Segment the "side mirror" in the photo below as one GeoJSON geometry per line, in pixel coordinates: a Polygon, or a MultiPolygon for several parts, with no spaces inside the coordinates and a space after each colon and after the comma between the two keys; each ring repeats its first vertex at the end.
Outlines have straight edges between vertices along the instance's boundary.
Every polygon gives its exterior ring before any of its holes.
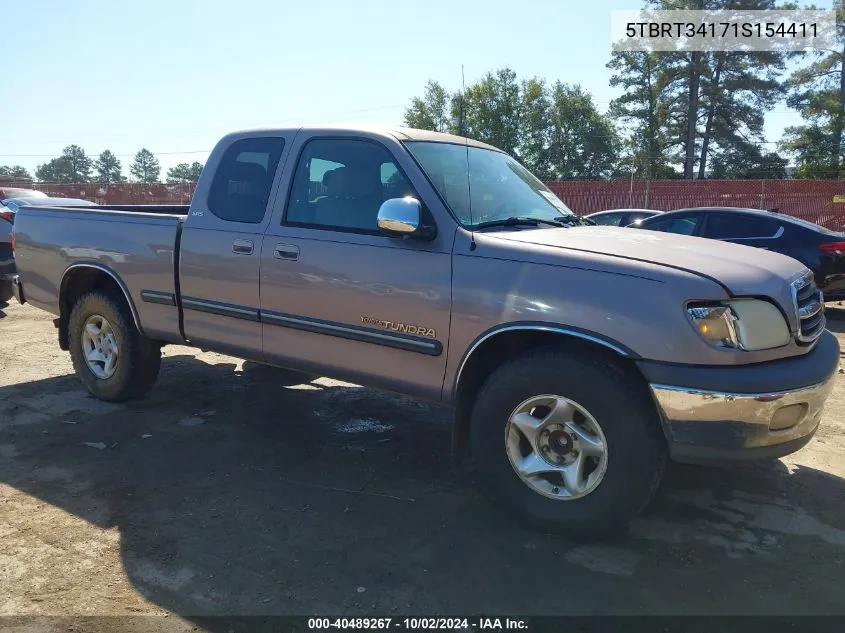
{"type": "Polygon", "coordinates": [[[392,198],[383,202],[378,212],[377,221],[379,230],[390,237],[410,237],[420,239],[432,239],[437,235],[434,227],[423,224],[422,204],[415,198],[409,196],[402,198],[392,198]]]}

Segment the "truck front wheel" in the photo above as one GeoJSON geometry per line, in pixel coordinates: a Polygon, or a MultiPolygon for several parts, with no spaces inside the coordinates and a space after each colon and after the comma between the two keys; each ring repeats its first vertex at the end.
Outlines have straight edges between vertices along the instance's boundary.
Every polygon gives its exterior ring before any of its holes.
{"type": "Polygon", "coordinates": [[[78,378],[89,392],[99,399],[107,401],[123,401],[143,396],[151,389],[157,379],[161,362],[161,353],[159,344],[144,337],[135,326],[129,309],[122,297],[107,293],[95,291],[82,295],[73,306],[68,324],[69,346],[74,369],[78,378]]]}
{"type": "Polygon", "coordinates": [[[471,450],[481,484],[508,508],[542,529],[594,539],[622,531],[650,500],[660,483],[666,460],[666,449],[656,412],[643,386],[618,365],[601,355],[549,348],[533,350],[495,370],[481,388],[471,415],[471,450]]]}

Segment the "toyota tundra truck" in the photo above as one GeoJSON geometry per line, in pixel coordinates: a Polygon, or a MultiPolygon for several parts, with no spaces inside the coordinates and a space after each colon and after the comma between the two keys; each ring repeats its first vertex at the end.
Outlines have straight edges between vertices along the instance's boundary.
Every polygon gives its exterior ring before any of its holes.
{"type": "Polygon", "coordinates": [[[794,259],[764,250],[686,236],[587,224],[512,157],[489,145],[456,136],[410,129],[299,128],[240,132],[226,136],[214,147],[189,206],[22,207],[15,220],[16,293],[18,300],[55,314],[60,348],[69,351],[78,380],[96,398],[118,402],[145,395],[158,379],[163,344],[189,345],[303,373],[321,375],[450,404],[454,408],[453,452],[472,460],[478,482],[514,514],[545,529],[595,537],[623,529],[651,498],[669,460],[703,463],[774,459],[800,449],[814,436],[838,368],[840,347],[825,325],[823,298],[808,270],[794,259]]]}

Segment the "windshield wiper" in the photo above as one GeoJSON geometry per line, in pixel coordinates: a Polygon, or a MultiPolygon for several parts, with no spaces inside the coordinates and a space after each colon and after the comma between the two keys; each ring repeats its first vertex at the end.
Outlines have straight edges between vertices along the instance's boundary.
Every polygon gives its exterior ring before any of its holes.
{"type": "Polygon", "coordinates": [[[536,226],[540,224],[555,226],[570,226],[570,223],[561,220],[529,217],[512,216],[507,218],[482,222],[471,227],[475,230],[491,227],[510,226],[536,226]]]}

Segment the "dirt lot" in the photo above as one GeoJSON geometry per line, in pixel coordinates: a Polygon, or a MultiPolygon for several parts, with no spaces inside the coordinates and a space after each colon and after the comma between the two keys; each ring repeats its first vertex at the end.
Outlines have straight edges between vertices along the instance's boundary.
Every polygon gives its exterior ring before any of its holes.
{"type": "MultiPolygon", "coordinates": [[[[307,385],[283,386],[279,375],[221,355],[167,346],[159,384],[149,398],[125,407],[91,400],[73,378],[68,354],[59,351],[50,315],[15,304],[0,308],[0,615],[171,614],[180,618],[209,614],[483,613],[488,614],[845,614],[845,377],[841,375],[818,436],[807,448],[784,460],[741,469],[671,467],[657,498],[624,541],[591,546],[529,531],[492,508],[478,493],[467,476],[456,476],[448,464],[449,413],[443,408],[323,378],[307,385]]],[[[845,332],[845,310],[829,309],[830,327],[845,332]]]]}

